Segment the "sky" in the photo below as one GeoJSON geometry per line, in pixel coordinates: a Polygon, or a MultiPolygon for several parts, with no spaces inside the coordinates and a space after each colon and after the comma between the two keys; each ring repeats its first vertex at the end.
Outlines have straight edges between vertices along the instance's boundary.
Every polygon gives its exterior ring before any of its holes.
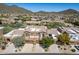
{"type": "Polygon", "coordinates": [[[8,3],[8,5],[18,5],[16,6],[22,7],[26,9],[30,10],[34,12],[43,11],[51,12],[55,12],[62,11],[68,9],[74,9],[79,11],[79,3],[8,3]]]}

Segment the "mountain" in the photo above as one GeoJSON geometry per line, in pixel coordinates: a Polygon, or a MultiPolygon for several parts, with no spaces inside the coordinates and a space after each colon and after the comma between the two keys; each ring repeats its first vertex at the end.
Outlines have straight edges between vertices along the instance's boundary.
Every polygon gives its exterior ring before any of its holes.
{"type": "Polygon", "coordinates": [[[79,14],[79,11],[72,9],[66,9],[68,10],[61,11],[58,13],[69,14],[79,14]]]}
{"type": "Polygon", "coordinates": [[[21,7],[19,7],[15,5],[9,6],[6,4],[0,4],[0,13],[32,13],[32,11],[25,9],[21,7]]]}
{"type": "MultiPolygon", "coordinates": [[[[21,14],[26,13],[33,13],[32,11],[31,11],[27,9],[25,9],[16,5],[12,5],[10,6],[6,4],[2,4],[4,3],[0,4],[0,13],[18,13],[16,14],[21,13],[21,14]]],[[[43,11],[33,12],[37,14],[79,14],[79,11],[72,9],[68,9],[63,11],[57,12],[51,12],[43,11]]]]}
{"type": "Polygon", "coordinates": [[[67,9],[67,10],[56,12],[52,12],[40,11],[39,11],[35,13],[47,14],[79,14],[79,11],[72,9],[67,9]]]}
{"type": "Polygon", "coordinates": [[[40,10],[42,11],[35,12],[38,13],[48,13],[50,12],[44,11],[40,10]]]}

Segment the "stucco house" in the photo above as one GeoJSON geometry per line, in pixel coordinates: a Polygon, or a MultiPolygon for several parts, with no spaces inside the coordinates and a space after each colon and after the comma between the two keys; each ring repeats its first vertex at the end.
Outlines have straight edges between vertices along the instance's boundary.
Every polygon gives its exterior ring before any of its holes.
{"type": "Polygon", "coordinates": [[[45,26],[27,26],[25,29],[25,36],[26,34],[25,39],[31,41],[29,40],[34,41],[38,41],[42,39],[47,33],[47,27],[45,26]]]}

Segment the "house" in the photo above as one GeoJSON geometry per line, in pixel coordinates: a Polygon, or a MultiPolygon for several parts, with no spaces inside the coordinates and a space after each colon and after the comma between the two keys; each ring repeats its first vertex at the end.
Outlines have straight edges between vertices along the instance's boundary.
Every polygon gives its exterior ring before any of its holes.
{"type": "Polygon", "coordinates": [[[9,17],[11,15],[8,13],[0,13],[0,16],[5,17],[9,17]]]}
{"type": "Polygon", "coordinates": [[[34,21],[39,21],[40,20],[38,16],[31,16],[31,20],[34,21]]]}
{"type": "Polygon", "coordinates": [[[11,18],[2,18],[1,23],[4,24],[8,24],[15,23],[15,20],[11,18]]]}
{"type": "MultiPolygon", "coordinates": [[[[64,31],[68,33],[70,38],[70,41],[73,42],[79,42],[79,33],[72,29],[74,28],[70,27],[65,27],[67,28],[63,27],[62,31],[63,29],[63,33],[64,31]]],[[[77,31],[78,31],[78,30],[77,29],[77,31]]]]}
{"type": "Polygon", "coordinates": [[[69,35],[71,39],[71,41],[79,41],[79,34],[72,30],[67,30],[67,32],[69,35]]]}
{"type": "Polygon", "coordinates": [[[41,20],[41,23],[44,25],[48,24],[46,23],[51,23],[53,21],[49,20],[41,20]]]}
{"type": "Polygon", "coordinates": [[[37,17],[35,16],[31,16],[31,20],[34,21],[38,20],[37,19],[37,17]]]}
{"type": "Polygon", "coordinates": [[[57,36],[61,33],[55,28],[51,28],[53,29],[48,29],[47,32],[48,36],[53,38],[53,39],[57,40],[57,36]]]}
{"type": "Polygon", "coordinates": [[[29,25],[37,25],[41,24],[41,21],[26,21],[26,24],[29,25]]]}
{"type": "Polygon", "coordinates": [[[24,28],[18,28],[20,29],[15,29],[6,34],[4,34],[4,38],[6,39],[10,39],[11,40],[16,37],[22,37],[23,36],[25,31],[24,28]]]}
{"type": "Polygon", "coordinates": [[[47,30],[47,27],[45,26],[27,26],[25,29],[25,35],[26,33],[25,39],[29,41],[38,41],[42,39],[46,34],[47,30]]]}
{"type": "Polygon", "coordinates": [[[71,29],[76,32],[79,33],[79,28],[75,27],[72,27],[71,29]]]}
{"type": "Polygon", "coordinates": [[[47,27],[45,26],[26,26],[28,27],[24,28],[15,29],[6,34],[4,34],[4,38],[7,39],[11,39],[11,40],[16,37],[22,37],[22,36],[26,39],[24,40],[31,41],[39,41],[40,40],[46,35],[47,31],[47,27]]]}

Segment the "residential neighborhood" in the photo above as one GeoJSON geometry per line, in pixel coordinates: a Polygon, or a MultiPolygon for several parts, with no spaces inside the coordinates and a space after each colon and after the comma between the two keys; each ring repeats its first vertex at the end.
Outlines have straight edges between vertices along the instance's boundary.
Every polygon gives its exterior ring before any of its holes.
{"type": "Polygon", "coordinates": [[[0,4],[0,54],[23,54],[32,53],[32,54],[36,53],[41,54],[39,53],[52,54],[79,54],[79,11],[72,9],[65,10],[60,12],[47,12],[41,11],[37,12],[33,12],[29,10],[21,8],[22,7],[14,6],[12,7],[7,4],[0,4]],[[5,8],[7,7],[8,9],[5,8]]]}

